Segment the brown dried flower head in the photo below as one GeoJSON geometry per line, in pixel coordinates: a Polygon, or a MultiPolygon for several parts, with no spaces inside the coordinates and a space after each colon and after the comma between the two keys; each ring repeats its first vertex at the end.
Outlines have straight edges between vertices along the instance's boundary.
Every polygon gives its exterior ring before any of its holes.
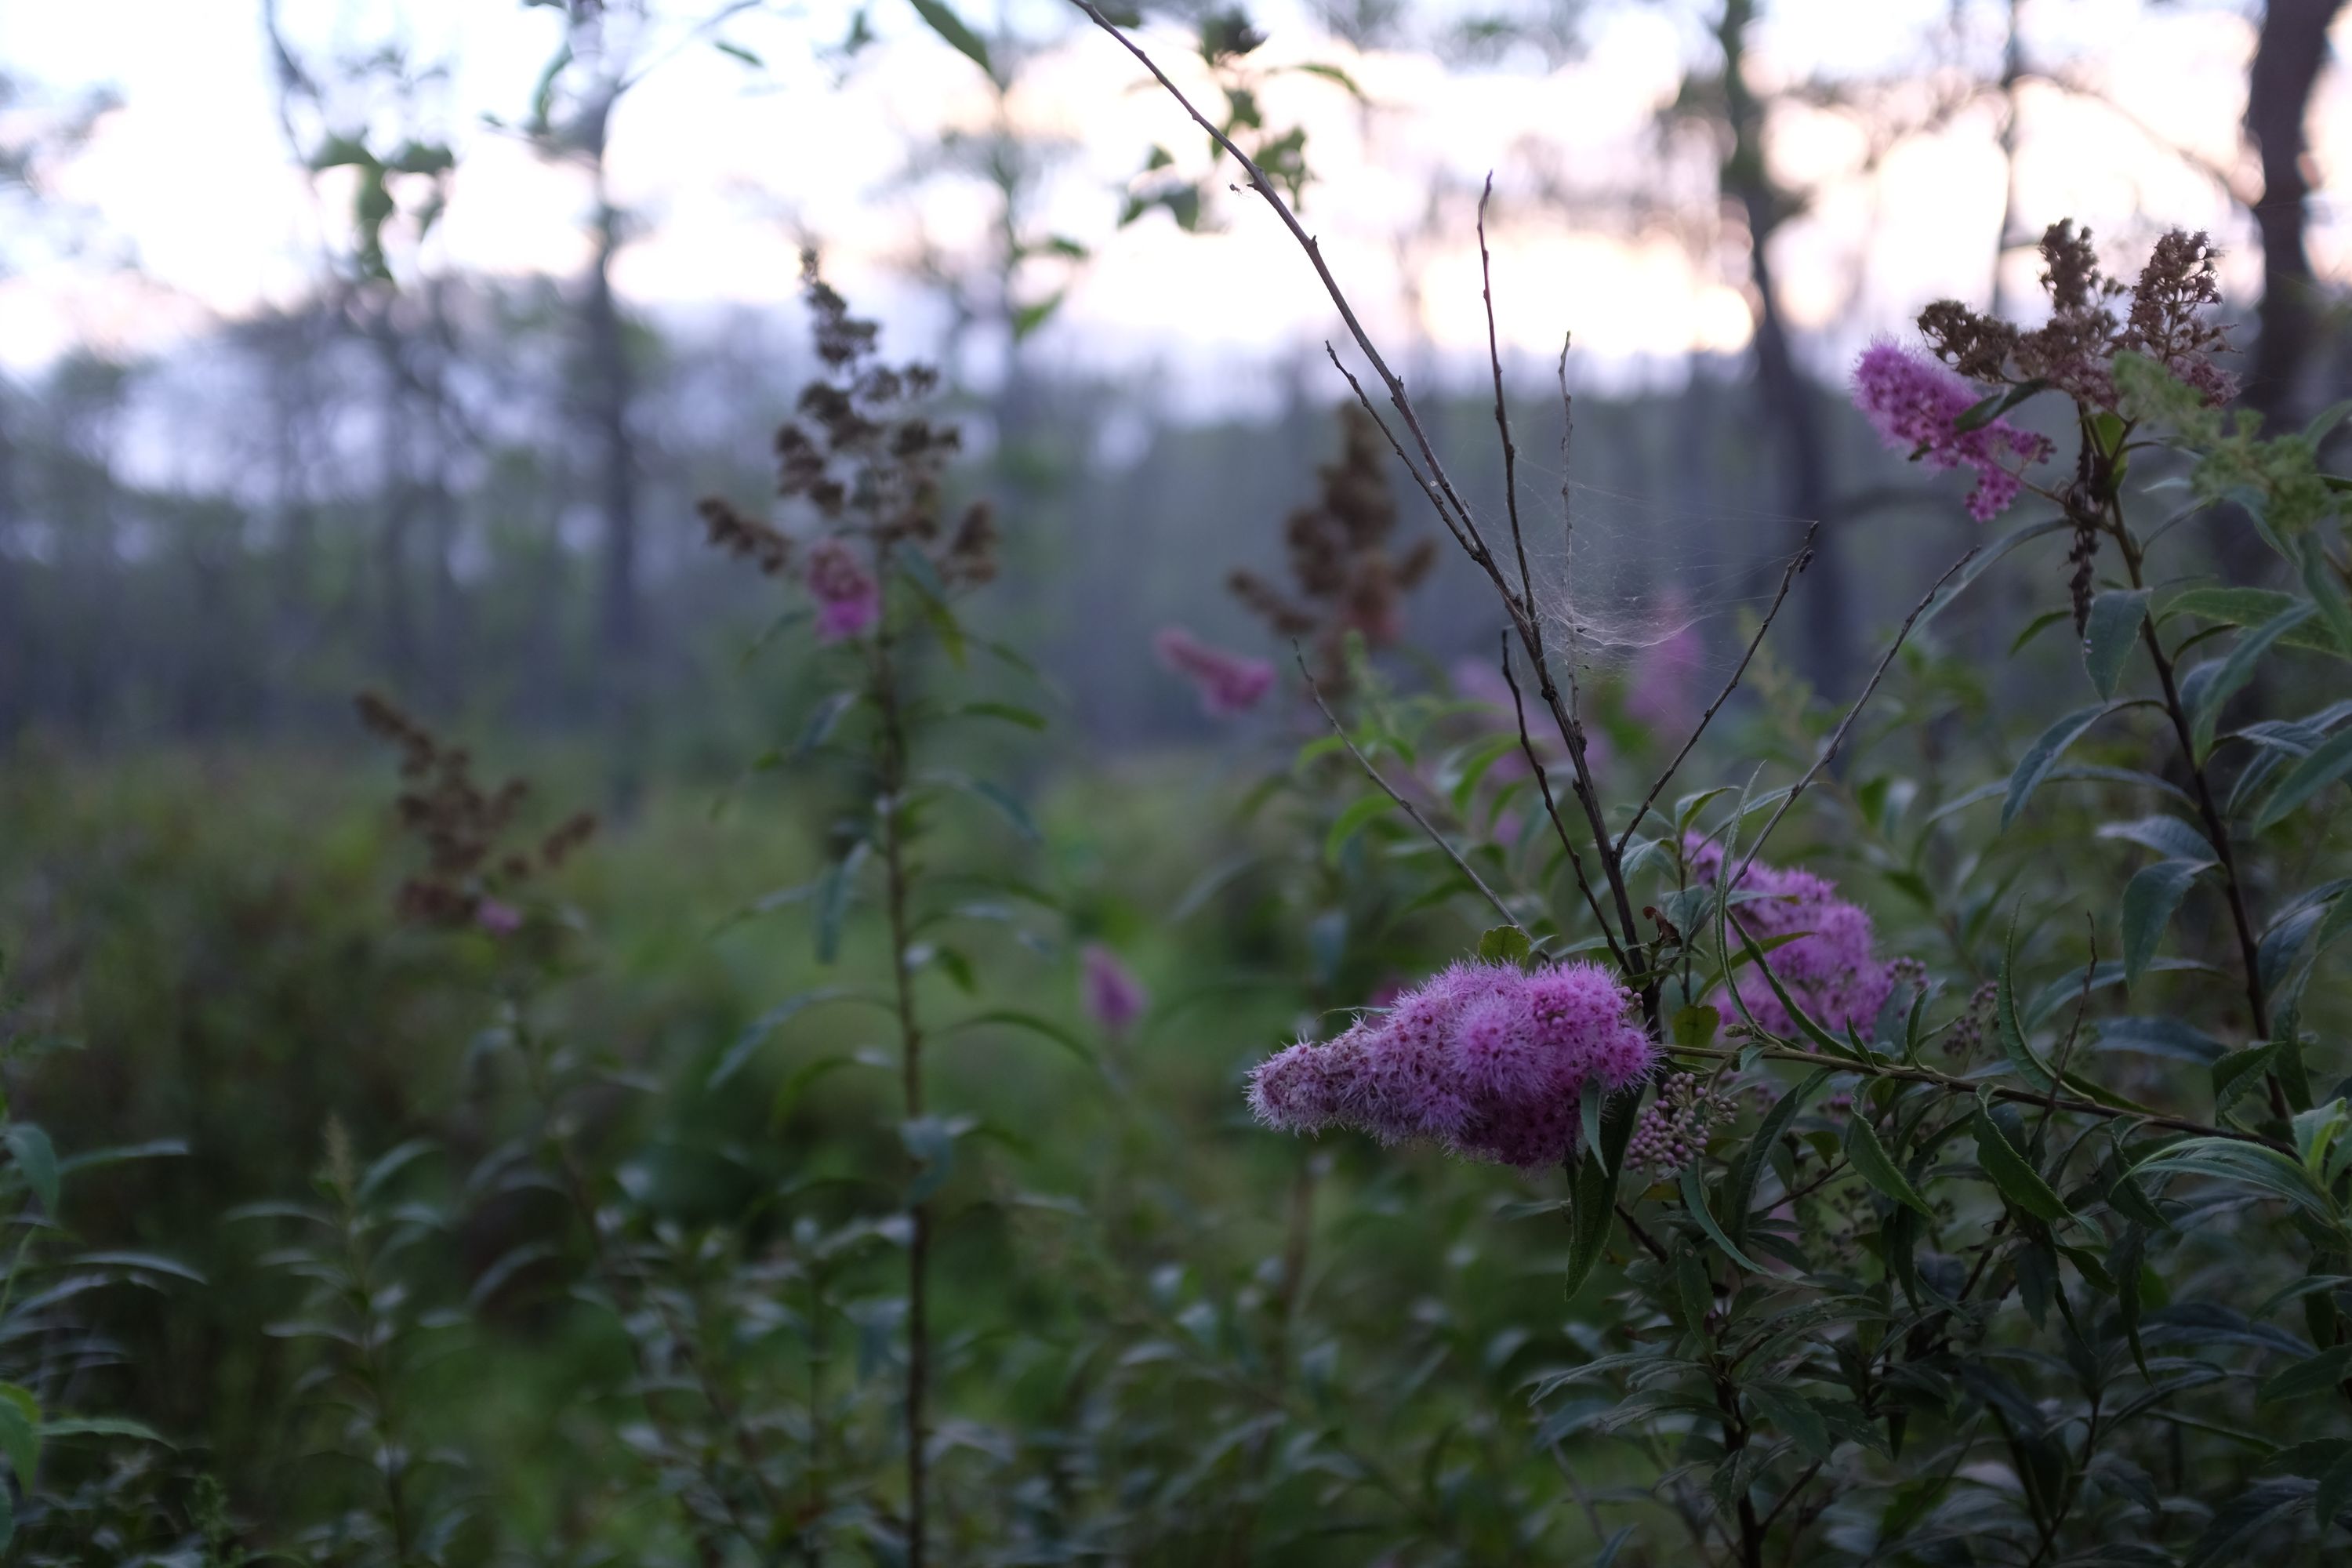
{"type": "Polygon", "coordinates": [[[1375,647],[1395,642],[1402,634],[1402,596],[1423,579],[1435,562],[1435,542],[1424,538],[1397,554],[1390,548],[1398,516],[1386,469],[1387,446],[1376,422],[1359,405],[1340,405],[1342,449],[1337,461],[1318,467],[1319,492],[1315,503],[1295,510],[1286,521],[1284,533],[1292,586],[1286,591],[1245,570],[1234,572],[1228,581],[1234,594],[1281,638],[1312,638],[1316,648],[1317,681],[1329,689],[1344,687],[1346,636],[1353,631],[1375,647]]]}

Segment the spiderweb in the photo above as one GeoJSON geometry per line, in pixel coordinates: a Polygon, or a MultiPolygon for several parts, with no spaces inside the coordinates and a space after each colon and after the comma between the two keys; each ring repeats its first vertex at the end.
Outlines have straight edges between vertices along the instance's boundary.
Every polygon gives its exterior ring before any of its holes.
{"type": "Polygon", "coordinates": [[[1535,600],[1551,646],[1580,670],[1604,671],[1640,667],[1670,658],[1689,674],[1728,673],[1745,645],[1742,611],[1759,617],[1769,607],[1783,570],[1804,535],[1805,521],[1783,511],[1717,504],[1701,496],[1676,500],[1563,479],[1559,466],[1522,458],[1520,511],[1535,600]]]}

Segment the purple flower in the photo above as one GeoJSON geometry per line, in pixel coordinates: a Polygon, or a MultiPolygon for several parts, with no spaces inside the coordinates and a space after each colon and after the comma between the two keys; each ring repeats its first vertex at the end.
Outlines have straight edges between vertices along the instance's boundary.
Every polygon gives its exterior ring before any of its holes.
{"type": "MultiPolygon", "coordinates": [[[[1737,885],[1740,892],[1756,895],[1731,906],[1731,918],[1764,948],[1770,973],[1807,1015],[1831,1033],[1870,1029],[1894,985],[1892,965],[1874,957],[1874,930],[1866,911],[1835,896],[1836,884],[1801,868],[1776,868],[1759,862],[1749,865],[1737,885]],[[1778,948],[1768,945],[1771,938],[1794,936],[1778,948]]],[[[1737,994],[1757,1024],[1775,1035],[1794,1037],[1796,1025],[1773,992],[1769,979],[1751,963],[1737,971],[1737,994]]],[[[1701,882],[1713,883],[1721,873],[1721,846],[1692,837],[1685,839],[1685,856],[1701,882]]],[[[1727,1017],[1736,1015],[1727,996],[1717,1004],[1727,1017]]]]}
{"type": "Polygon", "coordinates": [[[1655,1059],[1654,1047],[1633,1017],[1633,998],[1613,977],[1591,963],[1551,964],[1529,973],[1505,963],[1457,963],[1399,998],[1386,1014],[1369,1014],[1328,1046],[1300,1041],[1260,1063],[1252,1075],[1248,1100],[1258,1117],[1271,1126],[1302,1133],[1340,1125],[1364,1131],[1386,1142],[1425,1138],[1465,1157],[1527,1167],[1562,1163],[1574,1149],[1580,1095],[1624,1088],[1645,1076],[1655,1059]]]}
{"type": "Polygon", "coordinates": [[[493,899],[484,898],[477,904],[474,913],[475,921],[480,929],[494,936],[502,937],[513,934],[523,923],[523,914],[512,906],[493,899]]]}
{"type": "Polygon", "coordinates": [[[2021,487],[2017,472],[2001,459],[2004,447],[2020,467],[2049,458],[2052,448],[2049,438],[2022,430],[2000,418],[1966,432],[1956,427],[1958,417],[1982,399],[1977,388],[1955,373],[1884,339],[1867,348],[1857,362],[1853,379],[1853,399],[1891,448],[1910,448],[1914,457],[1937,471],[1967,466],[1979,477],[1966,502],[1969,514],[1979,521],[1989,521],[2011,503],[2021,487]]]}
{"type": "Polygon", "coordinates": [[[835,642],[866,632],[879,620],[882,605],[880,585],[845,540],[826,538],[809,551],[804,582],[818,604],[817,635],[821,641],[835,642]]]}
{"type": "Polygon", "coordinates": [[[1108,947],[1094,942],[1081,950],[1082,994],[1087,1011],[1109,1035],[1122,1036],[1145,1011],[1149,1004],[1149,992],[1108,947]]]}
{"type": "Polygon", "coordinates": [[[1190,679],[1199,692],[1204,711],[1216,718],[1234,715],[1253,708],[1270,689],[1276,674],[1270,662],[1231,653],[1203,644],[1181,626],[1160,629],[1153,641],[1162,666],[1190,679]]]}

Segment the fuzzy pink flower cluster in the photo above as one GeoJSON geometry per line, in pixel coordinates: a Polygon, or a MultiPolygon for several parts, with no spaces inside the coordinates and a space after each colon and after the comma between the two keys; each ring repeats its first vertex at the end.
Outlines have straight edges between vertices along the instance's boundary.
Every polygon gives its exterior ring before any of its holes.
{"type": "MultiPolygon", "coordinates": [[[[1778,947],[1767,947],[1766,963],[1796,1004],[1826,1030],[1841,1035],[1850,1026],[1870,1030],[1894,985],[1893,965],[1875,958],[1874,923],[1859,906],[1836,897],[1836,883],[1801,868],[1777,868],[1759,862],[1748,866],[1737,890],[1757,896],[1732,904],[1731,916],[1763,948],[1775,937],[1803,933],[1778,947]]],[[[1736,971],[1738,994],[1757,1025],[1787,1038],[1798,1033],[1795,1023],[1772,990],[1769,979],[1751,963],[1736,971]]],[[[1714,883],[1721,873],[1722,849],[1718,844],[1691,836],[1685,840],[1685,858],[1701,883],[1714,883]]],[[[1738,1016],[1727,996],[1716,1003],[1727,1018],[1738,1016]]]]}
{"type": "Polygon", "coordinates": [[[1990,521],[2012,502],[2021,488],[2018,472],[2001,459],[2004,447],[2019,466],[2046,459],[2053,449],[2049,439],[1996,418],[1970,431],[1956,428],[1958,417],[1982,399],[1979,391],[1955,372],[1883,339],[1865,350],[1854,366],[1853,399],[1890,447],[1908,448],[1932,469],[1947,470],[1966,465],[1979,479],[1966,501],[1968,510],[1978,521],[1990,521]]]}
{"type": "Polygon", "coordinates": [[[1273,665],[1265,660],[1234,654],[1204,644],[1181,626],[1169,626],[1157,633],[1154,646],[1162,666],[1192,681],[1200,695],[1204,710],[1212,716],[1225,717],[1241,713],[1255,706],[1270,689],[1276,678],[1273,665]]]}
{"type": "Polygon", "coordinates": [[[815,544],[808,552],[804,582],[818,605],[817,636],[822,642],[835,642],[867,632],[879,619],[882,608],[880,585],[845,540],[828,538],[815,544]]]}
{"type": "Polygon", "coordinates": [[[1248,1100],[1262,1121],[1295,1132],[1352,1126],[1388,1142],[1425,1138],[1465,1157],[1523,1167],[1559,1163],[1575,1147],[1581,1093],[1622,1089],[1644,1079],[1655,1060],[1655,1050],[1633,1015],[1633,998],[1612,974],[1590,962],[1555,964],[1527,972],[1505,963],[1458,963],[1326,1045],[1301,1040],[1262,1062],[1252,1074],[1248,1100]]]}

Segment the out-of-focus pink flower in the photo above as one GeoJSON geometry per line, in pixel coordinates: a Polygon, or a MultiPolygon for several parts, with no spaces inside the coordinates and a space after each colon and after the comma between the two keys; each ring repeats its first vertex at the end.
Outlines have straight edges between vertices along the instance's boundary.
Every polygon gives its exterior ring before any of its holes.
{"type": "Polygon", "coordinates": [[[1660,597],[1660,620],[1675,628],[1660,640],[1641,649],[1631,663],[1626,688],[1626,712],[1656,731],[1668,734],[1686,733],[1700,711],[1696,681],[1704,662],[1704,638],[1692,620],[1687,599],[1679,589],[1670,588],[1660,597]]]}
{"type": "Polygon", "coordinates": [[[1090,943],[1081,952],[1083,1001],[1089,1015],[1112,1036],[1122,1036],[1145,1011],[1149,1004],[1149,992],[1111,950],[1101,943],[1090,943]]]}
{"type": "MultiPolygon", "coordinates": [[[[1849,1026],[1868,1032],[1894,986],[1892,965],[1875,957],[1873,921],[1860,907],[1835,896],[1836,884],[1801,868],[1777,868],[1759,862],[1748,866],[1737,890],[1757,896],[1732,904],[1731,916],[1763,947],[1773,937],[1804,933],[1765,952],[1772,974],[1810,1017],[1833,1034],[1843,1034],[1849,1026]]],[[[1758,1025],[1777,1035],[1795,1037],[1796,1024],[1772,990],[1770,981],[1751,963],[1738,970],[1738,995],[1758,1025]]],[[[1721,846],[1692,837],[1685,840],[1685,857],[1701,882],[1712,883],[1721,875],[1721,846]]],[[[1728,997],[1720,997],[1717,1005],[1727,1017],[1738,1016],[1728,997]]]]}
{"type": "Polygon", "coordinates": [[[2048,458],[2053,448],[2049,440],[1997,418],[1971,430],[1958,430],[1955,421],[1983,396],[1973,384],[1945,367],[1883,339],[1868,347],[1855,363],[1853,399],[1890,447],[1911,449],[1914,457],[1937,471],[1966,466],[1979,478],[1966,502],[1971,517],[1987,522],[2011,504],[2021,487],[2016,471],[2002,459],[2004,447],[2019,466],[2048,458]]]}
{"type": "Polygon", "coordinates": [[[1528,973],[1507,964],[1460,962],[1400,997],[1386,1014],[1369,1015],[1330,1044],[1300,1041],[1262,1062],[1251,1076],[1250,1105],[1263,1121],[1296,1132],[1347,1125],[1388,1142],[1429,1139],[1466,1158],[1528,1167],[1561,1163],[1574,1149],[1580,1095],[1622,1089],[1648,1074],[1655,1051],[1633,1016],[1634,999],[1612,976],[1591,963],[1554,964],[1528,973]]]}
{"type": "Polygon", "coordinates": [[[519,910],[499,900],[485,898],[477,904],[474,916],[477,926],[494,936],[503,937],[513,934],[523,923],[523,915],[519,910]]]}
{"type": "Polygon", "coordinates": [[[1162,628],[1153,640],[1161,665],[1192,681],[1199,694],[1205,712],[1222,718],[1240,713],[1255,706],[1272,687],[1276,673],[1271,662],[1232,653],[1203,644],[1181,626],[1162,628]]]}
{"type": "Polygon", "coordinates": [[[817,636],[821,641],[835,642],[863,634],[877,623],[882,608],[880,585],[845,541],[826,538],[808,552],[805,582],[818,606],[817,636]]]}

